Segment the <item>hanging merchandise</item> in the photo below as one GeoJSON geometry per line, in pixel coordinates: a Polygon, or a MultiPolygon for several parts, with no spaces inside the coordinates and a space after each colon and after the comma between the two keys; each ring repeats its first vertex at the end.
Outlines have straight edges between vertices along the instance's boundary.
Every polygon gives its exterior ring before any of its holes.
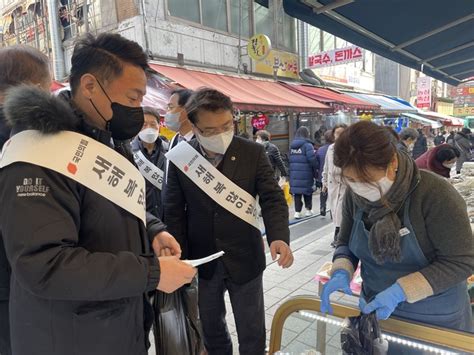
{"type": "Polygon", "coordinates": [[[344,319],[343,328],[341,332],[341,345],[344,355],[384,355],[388,353],[388,341],[381,338],[381,333],[375,313],[369,314],[362,314],[356,317],[351,317],[344,319]]]}
{"type": "Polygon", "coordinates": [[[262,130],[266,128],[269,123],[269,118],[264,114],[260,112],[255,116],[253,117],[251,122],[254,129],[254,133],[259,130],[262,130]]]}

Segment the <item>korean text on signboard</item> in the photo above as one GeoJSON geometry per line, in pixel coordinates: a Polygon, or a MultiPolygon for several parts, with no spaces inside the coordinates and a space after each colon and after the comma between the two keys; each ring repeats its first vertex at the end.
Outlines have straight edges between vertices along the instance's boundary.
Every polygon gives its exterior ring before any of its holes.
{"type": "Polygon", "coordinates": [[[342,64],[359,61],[363,60],[363,48],[356,46],[347,47],[328,51],[317,54],[310,55],[308,58],[308,67],[313,69],[318,68],[337,65],[342,64]]]}
{"type": "Polygon", "coordinates": [[[420,108],[428,108],[428,110],[431,106],[431,78],[429,77],[419,77],[417,81],[417,107],[420,108]]]}

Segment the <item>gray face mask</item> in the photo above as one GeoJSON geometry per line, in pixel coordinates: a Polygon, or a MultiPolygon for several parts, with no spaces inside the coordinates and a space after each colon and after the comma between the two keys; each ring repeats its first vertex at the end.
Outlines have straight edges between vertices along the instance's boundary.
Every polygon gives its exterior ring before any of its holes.
{"type": "Polygon", "coordinates": [[[173,131],[177,132],[180,128],[181,127],[180,118],[182,110],[178,112],[174,113],[169,112],[165,114],[164,121],[166,127],[173,131]]]}

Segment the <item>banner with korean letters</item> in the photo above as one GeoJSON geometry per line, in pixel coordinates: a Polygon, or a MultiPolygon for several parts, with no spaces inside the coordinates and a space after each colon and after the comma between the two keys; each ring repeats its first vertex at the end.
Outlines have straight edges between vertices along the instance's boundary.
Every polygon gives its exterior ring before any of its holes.
{"type": "Polygon", "coordinates": [[[139,150],[133,153],[134,160],[137,166],[141,173],[145,178],[147,180],[157,188],[162,191],[162,187],[164,179],[164,172],[147,159],[143,153],[139,150]]]}
{"type": "Polygon", "coordinates": [[[188,143],[182,142],[166,154],[167,158],[181,171],[204,192],[212,199],[222,207],[239,218],[260,230],[259,224],[257,218],[257,202],[255,198],[246,191],[239,187],[216,168],[188,143]]]}
{"type": "Polygon", "coordinates": [[[47,135],[35,130],[26,130],[15,135],[5,143],[0,160],[0,169],[16,162],[23,162],[47,168],[57,172],[80,183],[139,218],[146,226],[146,212],[145,201],[146,195],[144,178],[136,167],[124,157],[112,149],[96,141],[91,138],[75,132],[67,131],[47,135]]]}

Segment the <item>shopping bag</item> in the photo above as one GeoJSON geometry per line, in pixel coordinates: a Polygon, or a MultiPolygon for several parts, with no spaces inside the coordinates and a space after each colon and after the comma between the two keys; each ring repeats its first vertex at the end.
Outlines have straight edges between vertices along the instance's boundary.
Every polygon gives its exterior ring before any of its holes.
{"type": "Polygon", "coordinates": [[[388,342],[381,337],[381,333],[375,313],[364,314],[354,317],[350,317],[345,319],[341,333],[341,346],[344,355],[384,355],[388,353],[388,342]]]}
{"type": "Polygon", "coordinates": [[[279,181],[279,185],[283,191],[285,199],[288,205],[291,205],[292,201],[292,196],[290,193],[290,187],[289,183],[286,179],[282,177],[279,181]]]}
{"type": "Polygon", "coordinates": [[[182,355],[180,354],[198,355],[202,354],[204,350],[202,331],[199,315],[198,306],[198,291],[197,278],[194,278],[191,284],[185,286],[170,294],[157,291],[154,301],[155,317],[154,329],[156,353],[158,355],[182,355]]]}

